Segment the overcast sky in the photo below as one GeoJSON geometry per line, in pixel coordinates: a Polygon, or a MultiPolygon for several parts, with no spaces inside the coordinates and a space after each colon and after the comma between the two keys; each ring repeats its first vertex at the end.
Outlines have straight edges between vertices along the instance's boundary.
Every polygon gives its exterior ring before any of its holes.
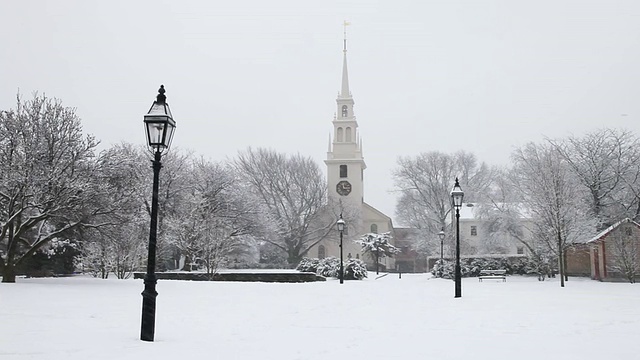
{"type": "Polygon", "coordinates": [[[18,90],[28,98],[34,90],[61,99],[66,106],[76,107],[86,132],[95,135],[105,147],[118,142],[144,143],[143,117],[162,83],[177,124],[173,145],[215,160],[227,159],[249,146],[271,148],[284,153],[299,153],[315,158],[323,168],[341,75],[343,20],[348,20],[348,58],[350,83],[368,167],[365,173],[365,201],[393,217],[396,204],[391,174],[398,156],[412,156],[424,151],[469,151],[488,164],[507,165],[512,149],[527,142],[576,135],[606,127],[640,131],[640,1],[562,1],[452,1],[373,1],[238,0],[234,1],[4,1],[0,3],[0,109],[13,108],[18,90]]]}

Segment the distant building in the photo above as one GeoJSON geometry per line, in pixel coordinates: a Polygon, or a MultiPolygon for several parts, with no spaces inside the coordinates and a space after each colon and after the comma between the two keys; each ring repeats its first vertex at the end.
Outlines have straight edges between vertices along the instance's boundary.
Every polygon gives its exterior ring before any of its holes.
{"type": "Polygon", "coordinates": [[[394,245],[400,249],[400,253],[395,255],[395,270],[403,273],[410,272],[427,272],[431,270],[426,265],[426,258],[422,256],[415,250],[415,246],[420,237],[419,229],[407,228],[394,228],[393,235],[394,233],[394,245]]]}
{"type": "Polygon", "coordinates": [[[625,272],[635,272],[640,278],[640,224],[630,219],[626,218],[614,224],[583,243],[573,245],[567,252],[567,273],[571,275],[580,275],[589,276],[593,279],[603,281],[627,281],[625,272]]]}
{"type": "MultiPolygon", "coordinates": [[[[486,205],[475,203],[463,203],[460,212],[460,232],[461,254],[478,256],[485,255],[529,255],[529,252],[525,245],[513,235],[502,232],[498,233],[492,231],[490,220],[485,216],[481,216],[481,207],[486,205]]],[[[522,235],[523,240],[530,243],[532,238],[532,220],[526,216],[518,219],[519,231],[522,235]]],[[[455,233],[455,211],[452,211],[452,218],[453,230],[455,233]]]]}

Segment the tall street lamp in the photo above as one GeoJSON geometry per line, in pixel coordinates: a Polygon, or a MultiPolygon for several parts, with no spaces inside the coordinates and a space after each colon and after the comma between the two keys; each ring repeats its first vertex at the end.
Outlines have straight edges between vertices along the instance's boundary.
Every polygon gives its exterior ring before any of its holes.
{"type": "Polygon", "coordinates": [[[156,298],[158,294],[156,288],[157,279],[155,274],[156,256],[157,230],[158,202],[159,173],[162,166],[161,162],[161,158],[163,151],[168,150],[174,133],[175,125],[168,103],[166,101],[165,90],[163,85],[161,85],[156,101],[154,101],[149,111],[144,117],[144,121],[146,129],[147,141],[150,150],[154,155],[152,166],[154,172],[150,230],[148,252],[147,270],[144,281],[144,290],[142,294],[143,299],[141,333],[141,340],[146,341],[154,341],[155,323],[156,298]]]}
{"type": "Polygon", "coordinates": [[[440,255],[441,255],[440,260],[440,266],[443,267],[443,243],[445,236],[444,229],[442,229],[438,234],[441,244],[440,255]]]}
{"type": "Polygon", "coordinates": [[[461,276],[460,259],[460,230],[459,226],[460,212],[460,208],[462,204],[464,193],[461,188],[459,184],[458,178],[456,177],[454,186],[451,192],[452,201],[454,206],[456,210],[456,252],[455,275],[455,298],[458,298],[462,296],[461,276]]]}
{"type": "Polygon", "coordinates": [[[345,222],[342,217],[341,213],[340,216],[336,224],[340,235],[340,246],[339,244],[340,250],[340,284],[343,284],[344,278],[343,254],[343,234],[345,226],[345,222]]]}

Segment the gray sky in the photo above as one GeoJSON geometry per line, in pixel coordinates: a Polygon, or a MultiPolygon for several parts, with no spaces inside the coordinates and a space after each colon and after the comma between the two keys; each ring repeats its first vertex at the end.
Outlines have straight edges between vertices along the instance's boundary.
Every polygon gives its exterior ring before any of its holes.
{"type": "Polygon", "coordinates": [[[395,204],[391,174],[398,156],[412,156],[424,151],[470,151],[489,164],[507,164],[513,147],[548,137],[562,137],[608,127],[640,131],[640,1],[516,1],[402,1],[303,1],[299,0],[245,1],[2,1],[0,5],[0,109],[14,108],[17,89],[28,98],[34,90],[61,99],[66,106],[76,107],[87,133],[92,133],[107,146],[117,142],[145,143],[142,119],[162,83],[177,124],[174,145],[215,160],[227,159],[248,146],[267,147],[286,153],[298,152],[316,159],[323,168],[341,74],[343,20],[348,20],[349,75],[368,168],[365,172],[365,201],[393,217],[395,204]]]}

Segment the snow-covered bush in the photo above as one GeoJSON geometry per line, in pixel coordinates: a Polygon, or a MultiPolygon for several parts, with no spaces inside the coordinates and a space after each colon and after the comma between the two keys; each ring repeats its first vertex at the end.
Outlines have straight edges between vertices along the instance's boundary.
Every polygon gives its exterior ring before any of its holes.
{"type": "Polygon", "coordinates": [[[320,262],[320,260],[316,258],[308,258],[306,257],[301,260],[299,264],[297,265],[296,270],[303,272],[311,272],[316,273],[320,262]]]}
{"type": "Polygon", "coordinates": [[[367,277],[368,273],[367,271],[366,264],[362,260],[353,258],[348,258],[344,266],[344,280],[361,280],[367,277]]]}
{"type": "MultiPolygon", "coordinates": [[[[318,275],[328,277],[339,278],[340,268],[340,260],[334,257],[328,257],[323,259],[311,258],[303,258],[296,268],[296,270],[306,272],[314,272],[318,275]]],[[[361,280],[367,277],[367,273],[366,264],[360,259],[349,258],[343,265],[344,269],[344,280],[361,280]]]]}
{"type": "MultiPolygon", "coordinates": [[[[508,275],[547,275],[553,271],[552,264],[542,264],[534,258],[527,258],[511,259],[507,257],[499,258],[492,257],[490,258],[466,258],[460,260],[461,273],[462,277],[475,277],[479,275],[481,270],[495,270],[500,269],[505,270],[508,275]]],[[[446,260],[441,264],[439,260],[435,263],[431,271],[434,277],[440,277],[448,279],[453,279],[455,270],[455,262],[446,260]]]]}
{"type": "Polygon", "coordinates": [[[340,264],[340,260],[334,257],[328,257],[320,260],[319,262],[316,273],[319,275],[326,277],[332,277],[336,278],[339,276],[340,264]]]}

